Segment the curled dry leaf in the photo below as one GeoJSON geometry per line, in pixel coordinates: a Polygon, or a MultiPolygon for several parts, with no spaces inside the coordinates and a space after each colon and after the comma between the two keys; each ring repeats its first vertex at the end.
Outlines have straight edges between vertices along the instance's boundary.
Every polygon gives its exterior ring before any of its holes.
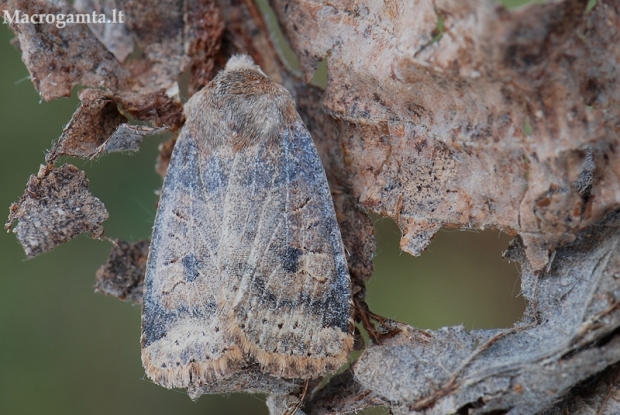
{"type": "Polygon", "coordinates": [[[373,395],[370,390],[365,389],[356,381],[352,370],[348,369],[342,373],[333,377],[325,387],[317,392],[313,397],[304,407],[305,413],[315,415],[323,415],[357,413],[362,409],[380,406],[384,406],[384,400],[373,395]]]}
{"type": "Polygon", "coordinates": [[[138,93],[128,92],[119,93],[116,98],[125,112],[138,120],[151,122],[157,127],[166,127],[167,129],[174,130],[178,129],[184,122],[183,105],[179,100],[178,95],[176,91],[170,91],[159,90],[154,92],[142,92],[138,93]]]}
{"type": "Polygon", "coordinates": [[[301,403],[299,398],[289,394],[285,394],[287,395],[271,393],[267,398],[266,403],[270,414],[304,415],[306,414],[300,409],[301,403]]]}
{"type": "Polygon", "coordinates": [[[19,221],[13,230],[24,249],[28,258],[36,256],[70,240],[82,233],[90,232],[95,239],[103,236],[103,228],[101,224],[109,216],[103,203],[92,195],[88,189],[89,182],[84,172],[71,165],[66,164],[58,168],[46,166],[42,166],[38,175],[32,175],[29,180],[24,194],[19,201],[11,205],[9,218],[4,227],[9,231],[15,221],[19,221]]]}
{"type": "MultiPolygon", "coordinates": [[[[123,1],[122,9],[126,14],[125,24],[141,54],[134,59],[128,60],[126,64],[133,76],[145,91],[155,91],[161,89],[169,89],[176,81],[178,76],[182,71],[186,58],[183,52],[183,34],[184,22],[183,17],[184,1],[175,0],[156,3],[131,0],[123,1]]],[[[96,3],[107,4],[108,0],[103,0],[96,3]]]]}
{"type": "Polygon", "coordinates": [[[134,243],[128,243],[122,240],[116,240],[106,263],[97,270],[96,277],[95,290],[104,294],[116,297],[120,299],[140,304],[142,302],[143,290],[143,285],[147,258],[149,250],[150,240],[144,240],[134,243]]]}
{"type": "MultiPolygon", "coordinates": [[[[130,73],[122,67],[111,52],[103,46],[85,24],[68,25],[62,29],[52,24],[23,24],[13,23],[9,26],[16,33],[22,53],[22,59],[28,68],[33,84],[43,99],[47,101],[57,98],[70,96],[72,88],[78,84],[93,87],[105,87],[115,91],[130,86],[130,73]]],[[[72,7],[62,2],[44,2],[24,0],[9,0],[6,9],[11,16],[18,10],[24,15],[47,14],[70,14],[76,12],[72,7]]]]}
{"type": "Polygon", "coordinates": [[[61,155],[92,159],[113,152],[134,152],[138,150],[144,136],[159,133],[165,128],[155,128],[127,124],[127,118],[120,113],[112,95],[101,90],[85,89],[79,94],[81,104],[69,123],[64,129],[59,140],[54,145],[46,156],[46,162],[53,163],[61,155]]]}
{"type": "MultiPolygon", "coordinates": [[[[6,13],[14,17],[17,11],[23,15],[74,15],[78,10],[83,13],[97,12],[111,15],[112,10],[122,10],[127,13],[125,23],[105,24],[69,24],[64,27],[52,24],[39,25],[12,23],[11,28],[15,31],[24,62],[28,68],[34,85],[45,100],[69,96],[73,87],[81,85],[98,89],[85,89],[80,94],[81,103],[60,138],[45,159],[51,165],[61,155],[90,158],[117,151],[136,151],[145,135],[157,133],[164,129],[129,125],[122,111],[136,119],[151,122],[157,127],[176,129],[183,123],[183,107],[178,95],[177,79],[190,65],[195,87],[205,83],[213,67],[213,58],[218,49],[223,27],[215,1],[188,2],[180,0],[149,4],[136,0],[123,1],[111,0],[77,0],[74,8],[63,2],[45,2],[18,0],[11,0],[6,3],[6,13]],[[127,59],[135,43],[142,48],[143,55],[133,60],[127,59]]],[[[25,246],[29,256],[33,256],[75,236],[69,230],[64,237],[55,236],[45,243],[25,234],[27,221],[23,219],[16,229],[25,238],[32,238],[30,242],[20,239],[25,246]]],[[[27,203],[23,197],[19,207],[13,207],[9,222],[17,218],[39,217],[41,212],[26,210],[39,208],[43,204],[27,203]]],[[[104,230],[97,228],[94,234],[101,234],[104,230]]],[[[79,229],[90,230],[76,225],[75,232],[79,229]]]]}
{"type": "Polygon", "coordinates": [[[74,5],[77,10],[89,13],[93,11],[111,16],[114,10],[122,10],[124,14],[124,23],[88,25],[101,42],[129,69],[141,92],[147,93],[170,89],[178,80],[180,74],[189,68],[190,72],[190,94],[201,88],[213,75],[213,57],[218,52],[223,29],[223,24],[220,13],[215,1],[208,0],[196,1],[176,0],[153,3],[147,3],[134,0],[77,0],[74,5]],[[135,53],[135,45],[141,53],[132,60],[130,54],[135,53]]]}
{"type": "Polygon", "coordinates": [[[400,247],[418,256],[440,227],[495,228],[523,237],[529,262],[538,270],[545,268],[550,251],[573,239],[574,235],[620,205],[620,163],[616,164],[620,119],[618,72],[620,67],[620,16],[616,7],[601,1],[590,11],[586,11],[586,2],[573,0],[535,4],[511,12],[491,1],[424,0],[419,2],[362,0],[354,3],[273,0],[273,5],[300,61],[301,69],[308,81],[321,61],[327,58],[329,79],[322,105],[334,116],[346,122],[340,130],[347,174],[351,179],[353,194],[369,209],[397,220],[404,232],[400,247]],[[592,177],[585,187],[578,179],[592,177]],[[579,191],[589,187],[588,195],[579,191]]]}
{"type": "Polygon", "coordinates": [[[108,93],[95,89],[85,89],[79,93],[81,104],[73,115],[71,120],[63,130],[61,136],[46,156],[46,161],[51,164],[61,155],[65,155],[84,158],[90,158],[97,153],[99,149],[121,124],[127,122],[127,118],[118,111],[117,104],[108,93]]]}
{"type": "MultiPolygon", "coordinates": [[[[119,62],[124,63],[128,57],[134,50],[134,42],[133,37],[126,23],[119,21],[113,24],[101,24],[91,23],[87,26],[99,40],[116,58],[119,62]]],[[[123,0],[107,0],[103,1],[95,0],[74,0],[73,6],[77,12],[93,13],[94,12],[108,16],[114,16],[114,11],[123,11],[123,0]]],[[[127,20],[125,15],[123,20],[127,20]]]]}
{"type": "Polygon", "coordinates": [[[125,124],[121,124],[113,134],[98,148],[96,153],[90,158],[95,158],[109,153],[118,152],[135,152],[139,150],[139,147],[144,137],[150,135],[156,134],[166,130],[163,128],[154,128],[150,127],[125,124]]]}
{"type": "MultiPolygon", "coordinates": [[[[189,6],[182,0],[147,5],[137,0],[124,1],[121,8],[116,0],[85,0],[76,2],[75,7],[81,12],[109,13],[114,9],[126,11],[125,23],[101,25],[72,24],[62,28],[50,24],[36,25],[12,24],[11,28],[16,32],[23,58],[36,88],[45,100],[71,95],[72,87],[79,85],[106,89],[99,92],[100,97],[93,97],[94,92],[88,92],[84,97],[83,107],[78,109],[72,122],[76,124],[85,124],[94,118],[107,125],[104,131],[119,121],[111,100],[120,104],[127,113],[138,120],[151,121],[156,125],[176,129],[183,123],[182,105],[179,101],[177,79],[189,67],[193,91],[205,84],[212,74],[214,54],[218,51],[223,28],[218,8],[214,1],[191,2],[189,6]],[[144,54],[132,60],[127,58],[136,42],[144,54]],[[110,100],[96,107],[94,99],[104,97],[110,100]]],[[[18,9],[22,14],[75,14],[76,10],[64,3],[9,0],[6,11],[12,16],[18,9]]],[[[85,137],[85,147],[102,140],[101,133],[85,137]]]]}

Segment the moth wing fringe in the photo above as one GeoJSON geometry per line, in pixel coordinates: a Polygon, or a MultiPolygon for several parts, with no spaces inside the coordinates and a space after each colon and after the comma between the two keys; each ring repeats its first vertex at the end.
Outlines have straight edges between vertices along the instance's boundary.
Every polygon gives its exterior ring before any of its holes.
{"type": "Polygon", "coordinates": [[[243,354],[239,348],[235,346],[227,350],[226,354],[217,359],[206,362],[198,362],[194,361],[182,366],[178,366],[171,368],[163,368],[153,364],[149,353],[143,350],[142,359],[143,366],[148,377],[154,382],[167,388],[186,388],[219,381],[228,377],[239,369],[244,361],[243,354]]]}
{"type": "Polygon", "coordinates": [[[250,341],[245,333],[234,320],[231,319],[224,328],[235,344],[239,345],[243,352],[251,356],[260,366],[263,372],[284,378],[295,379],[308,379],[317,378],[330,372],[334,372],[348,361],[348,357],[353,348],[354,341],[353,336],[335,329],[333,334],[339,337],[342,347],[338,353],[332,356],[295,356],[274,352],[269,352],[264,350],[254,342],[250,341]]]}

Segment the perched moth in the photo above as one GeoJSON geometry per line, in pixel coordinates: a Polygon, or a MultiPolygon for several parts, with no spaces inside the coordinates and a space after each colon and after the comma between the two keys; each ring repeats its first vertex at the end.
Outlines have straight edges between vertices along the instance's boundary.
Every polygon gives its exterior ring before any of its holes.
{"type": "Polygon", "coordinates": [[[169,388],[180,387],[193,389],[228,378],[243,367],[254,364],[264,373],[275,377],[308,379],[321,376],[345,363],[353,344],[353,329],[350,280],[342,242],[325,173],[309,133],[303,123],[287,90],[272,81],[246,56],[234,56],[215,78],[185,104],[186,121],[173,151],[158,207],[147,265],[142,316],[142,361],[147,374],[156,383],[169,388]]]}

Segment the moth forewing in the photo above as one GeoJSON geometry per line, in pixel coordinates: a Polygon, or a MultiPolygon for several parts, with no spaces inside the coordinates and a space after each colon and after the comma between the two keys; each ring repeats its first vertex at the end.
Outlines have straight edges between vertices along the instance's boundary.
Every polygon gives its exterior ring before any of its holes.
{"type": "Polygon", "coordinates": [[[222,223],[216,213],[223,195],[214,187],[211,192],[203,192],[204,181],[201,177],[200,155],[194,138],[183,131],[176,144],[169,166],[156,216],[146,271],[142,317],[142,333],[141,340],[143,364],[147,374],[153,381],[166,387],[187,387],[192,384],[216,381],[223,378],[243,364],[241,351],[223,335],[224,324],[216,310],[221,281],[219,277],[217,250],[222,223]]]}
{"type": "Polygon", "coordinates": [[[309,133],[297,113],[291,96],[284,88],[268,79],[249,57],[239,56],[233,58],[205,89],[196,94],[186,105],[187,120],[173,152],[157,213],[147,268],[142,323],[142,355],[146,372],[154,381],[167,387],[196,387],[205,383],[225,379],[245,366],[257,363],[264,373],[278,377],[307,379],[321,376],[345,363],[352,348],[351,288],[343,246],[325,173],[309,133]]]}
{"type": "Polygon", "coordinates": [[[351,328],[350,281],[332,201],[323,169],[309,134],[301,121],[297,120],[294,124],[285,127],[274,140],[266,140],[239,153],[244,168],[235,172],[235,182],[229,185],[230,200],[241,200],[237,195],[245,195],[239,209],[227,211],[223,223],[223,234],[227,244],[222,245],[221,258],[226,264],[219,303],[227,325],[227,331],[244,350],[258,361],[266,371],[279,376],[293,378],[313,378],[336,369],[345,362],[352,345],[351,328]]]}

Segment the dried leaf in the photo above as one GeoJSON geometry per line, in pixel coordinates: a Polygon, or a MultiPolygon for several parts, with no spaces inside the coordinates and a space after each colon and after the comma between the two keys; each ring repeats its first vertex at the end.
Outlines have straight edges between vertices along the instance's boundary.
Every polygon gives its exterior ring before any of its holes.
{"type": "Polygon", "coordinates": [[[304,415],[306,414],[299,408],[301,404],[299,398],[288,394],[287,395],[271,393],[267,398],[266,403],[270,414],[304,415]]]}
{"type": "Polygon", "coordinates": [[[150,241],[145,239],[135,243],[128,243],[122,240],[116,240],[114,246],[111,251],[107,262],[99,268],[96,274],[95,290],[104,294],[116,297],[122,300],[128,301],[139,304],[142,304],[143,287],[146,265],[150,241]]]}
{"type": "Polygon", "coordinates": [[[118,152],[134,152],[138,151],[141,143],[145,136],[157,134],[165,130],[165,128],[154,128],[150,127],[125,124],[121,124],[113,134],[98,148],[96,152],[91,158],[95,158],[109,153],[118,152]]]}
{"type": "Polygon", "coordinates": [[[224,30],[224,23],[218,6],[216,1],[190,1],[186,3],[186,8],[184,17],[185,23],[185,37],[184,50],[190,61],[189,65],[191,77],[189,85],[189,95],[193,95],[208,83],[214,75],[215,54],[219,51],[221,40],[224,30]]]}
{"type": "Polygon", "coordinates": [[[9,217],[5,227],[8,231],[17,220],[18,224],[12,229],[24,249],[28,258],[36,256],[70,240],[82,233],[87,232],[91,233],[94,238],[101,238],[104,231],[101,223],[108,218],[108,214],[103,203],[98,199],[92,196],[88,189],[89,182],[84,172],[71,165],[66,164],[57,168],[42,165],[38,175],[32,175],[29,180],[24,194],[19,201],[11,205],[9,217]]]}
{"type": "Polygon", "coordinates": [[[525,258],[523,246],[517,243],[511,250],[511,257],[523,260],[522,291],[529,303],[524,318],[511,330],[476,330],[468,333],[461,326],[426,332],[431,336],[426,341],[410,329],[403,329],[401,333],[379,344],[369,346],[354,367],[355,377],[364,390],[371,390],[374,397],[390,405],[396,414],[417,411],[427,414],[459,413],[469,407],[472,413],[494,413],[498,411],[513,411],[517,413],[535,413],[552,405],[582,381],[620,361],[620,338],[616,334],[620,325],[620,302],[618,298],[620,267],[620,211],[610,215],[607,219],[579,233],[575,241],[558,250],[550,270],[541,275],[536,275],[525,258]]]}
{"type": "MultiPolygon", "coordinates": [[[[113,24],[88,24],[89,28],[102,44],[104,44],[109,51],[113,53],[116,58],[119,62],[124,63],[128,57],[134,50],[134,42],[133,37],[126,23],[119,21],[113,24]]],[[[120,0],[74,0],[73,7],[79,12],[91,13],[94,11],[99,14],[103,13],[107,16],[114,16],[115,11],[124,11],[123,5],[124,1],[120,0]]],[[[126,20],[126,16],[123,16],[124,20],[126,20]]]]}
{"type": "Polygon", "coordinates": [[[79,93],[81,104],[73,115],[71,121],[64,129],[59,140],[54,145],[46,156],[46,161],[51,164],[61,155],[65,155],[84,158],[90,158],[97,153],[99,149],[121,124],[128,121],[117,109],[117,104],[109,93],[95,89],[85,89],[79,93]]]}
{"type": "MultiPolygon", "coordinates": [[[[70,97],[72,88],[78,84],[93,87],[106,87],[112,90],[127,88],[130,83],[129,73],[97,39],[85,24],[74,24],[59,28],[53,24],[25,24],[13,23],[9,25],[17,35],[22,53],[22,59],[29,70],[32,82],[42,98],[47,101],[60,97],[70,97]]],[[[7,10],[12,16],[18,9],[22,15],[49,14],[71,14],[76,12],[73,8],[61,2],[46,2],[23,0],[8,0],[7,10]]]]}
{"type": "Polygon", "coordinates": [[[183,36],[184,30],[184,0],[170,0],[153,3],[135,0],[124,0],[122,6],[126,14],[126,24],[142,54],[138,59],[130,60],[127,64],[133,75],[145,89],[152,91],[170,88],[176,81],[188,61],[184,54],[183,36]]]}
{"type": "Polygon", "coordinates": [[[174,130],[178,129],[184,122],[183,105],[180,101],[178,95],[178,90],[174,91],[166,91],[162,89],[154,92],[128,93],[120,93],[115,97],[121,105],[124,111],[137,120],[150,121],[157,127],[166,127],[167,129],[174,130]]]}
{"type": "Polygon", "coordinates": [[[620,413],[620,365],[616,364],[603,372],[575,388],[574,393],[566,399],[541,413],[541,415],[563,415],[567,414],[576,415],[614,415],[620,413]]]}
{"type": "Polygon", "coordinates": [[[340,134],[353,193],[370,210],[396,218],[404,232],[400,247],[418,256],[440,227],[495,228],[522,236],[530,263],[538,270],[545,268],[550,252],[620,205],[620,164],[615,163],[620,109],[617,105],[620,58],[620,18],[617,8],[601,1],[586,15],[585,2],[572,0],[534,4],[510,12],[494,2],[444,0],[415,2],[365,0],[354,3],[273,0],[274,7],[300,61],[306,80],[311,79],[318,64],[327,56],[329,79],[323,103],[329,113],[344,121],[340,134]],[[590,197],[584,197],[575,183],[586,171],[592,175],[590,197]]]}
{"type": "Polygon", "coordinates": [[[326,386],[315,394],[310,402],[308,402],[304,408],[308,414],[317,415],[325,415],[355,413],[363,409],[379,406],[384,406],[384,401],[373,396],[369,390],[365,390],[359,383],[355,381],[353,371],[349,369],[342,373],[332,378],[326,386]]]}
{"type": "MultiPolygon", "coordinates": [[[[211,28],[186,28],[183,18],[190,18],[193,25],[204,23],[204,16],[199,13],[214,12],[208,18],[218,19],[217,9],[211,1],[192,4],[193,15],[184,17],[184,1],[176,1],[173,6],[179,13],[171,21],[170,10],[173,2],[164,3],[155,8],[149,6],[147,20],[142,16],[131,21],[131,37],[125,25],[106,25],[97,35],[123,61],[133,46],[133,36],[145,49],[145,59],[131,64],[136,78],[132,79],[130,74],[94,36],[87,26],[82,24],[70,25],[61,29],[53,25],[29,25],[13,24],[12,28],[17,33],[24,60],[30,71],[35,85],[45,99],[69,95],[72,87],[79,83],[88,86],[105,87],[105,90],[86,89],[80,94],[81,104],[61,137],[45,159],[52,164],[62,154],[90,159],[113,151],[136,151],[144,135],[156,133],[162,130],[128,125],[125,118],[117,108],[118,104],[135,119],[152,121],[155,125],[176,129],[183,123],[183,107],[178,98],[177,78],[189,63],[183,41],[192,46],[192,53],[205,52],[204,48],[210,48],[207,54],[214,54],[218,47],[221,30],[214,22],[211,28]],[[135,69],[141,66],[150,68],[147,73],[135,69]],[[164,30],[153,23],[153,19],[170,30],[164,30]],[[176,22],[180,19],[180,25],[169,25],[172,21],[176,22]]],[[[70,14],[75,10],[62,3],[29,2],[10,0],[8,12],[13,14],[17,9],[23,14],[70,14]]],[[[77,1],[76,5],[82,12],[94,10],[105,13],[119,5],[113,0],[91,1],[77,1]]],[[[38,204],[24,203],[13,207],[11,219],[38,215],[38,204]]],[[[137,1],[125,1],[122,8],[131,9],[131,13],[142,10],[143,6],[137,1]]],[[[46,250],[71,237],[54,239],[54,244],[47,244],[41,249],[46,250]]],[[[28,221],[22,220],[15,230],[24,229],[28,221]]],[[[207,62],[213,57],[203,54],[202,58],[207,62]]],[[[33,256],[41,251],[36,250],[27,255],[33,256]]]]}
{"type": "Polygon", "coordinates": [[[71,120],[64,130],[60,138],[46,156],[46,161],[51,164],[61,155],[65,155],[90,159],[114,152],[134,152],[138,150],[144,136],[156,134],[165,130],[164,128],[155,128],[126,124],[127,120],[118,110],[112,95],[103,91],[91,89],[84,89],[80,94],[81,105],[73,115],[71,120]]]}

